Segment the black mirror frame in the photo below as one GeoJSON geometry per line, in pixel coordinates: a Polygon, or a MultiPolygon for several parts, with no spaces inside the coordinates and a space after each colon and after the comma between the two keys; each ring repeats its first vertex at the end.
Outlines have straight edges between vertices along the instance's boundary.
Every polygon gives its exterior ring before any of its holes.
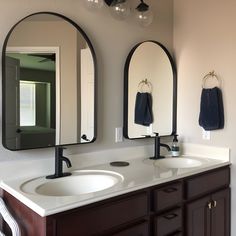
{"type": "Polygon", "coordinates": [[[161,47],[168,57],[169,60],[172,68],[173,74],[173,100],[172,125],[172,132],[170,135],[160,136],[163,137],[167,137],[172,136],[176,134],[177,126],[177,72],[175,64],[173,59],[171,55],[164,45],[156,41],[152,40],[146,40],[135,45],[131,50],[128,55],[125,63],[124,72],[124,87],[123,118],[123,136],[127,139],[133,140],[140,139],[151,138],[148,136],[136,138],[130,138],[128,135],[128,100],[129,72],[129,68],[131,59],[136,49],[142,44],[146,42],[151,42],[156,44],[161,47]]]}
{"type": "Polygon", "coordinates": [[[4,115],[6,110],[5,103],[6,92],[4,88],[5,88],[5,73],[6,75],[5,67],[6,63],[5,58],[7,44],[10,36],[15,27],[27,18],[35,15],[42,14],[48,14],[56,16],[61,18],[68,22],[72,25],[79,31],[86,41],[88,45],[89,49],[90,48],[93,59],[94,65],[94,137],[90,142],[80,143],[65,144],[50,146],[51,147],[56,147],[73,145],[86,144],[92,143],[96,140],[97,136],[97,74],[98,76],[97,67],[97,58],[95,52],[95,51],[90,40],[82,28],[76,23],[72,20],[61,14],[53,12],[49,12],[45,11],[47,12],[37,12],[29,15],[23,18],[14,25],[10,30],[5,38],[2,50],[2,143],[5,148],[12,151],[27,150],[43,148],[49,148],[48,146],[46,147],[45,146],[32,148],[22,149],[9,149],[6,145],[5,141],[6,133],[5,126],[6,120],[4,115]]]}

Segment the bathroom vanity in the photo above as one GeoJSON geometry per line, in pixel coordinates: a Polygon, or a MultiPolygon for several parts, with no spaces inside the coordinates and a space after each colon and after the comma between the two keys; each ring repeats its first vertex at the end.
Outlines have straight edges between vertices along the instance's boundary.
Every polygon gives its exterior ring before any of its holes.
{"type": "MultiPolygon", "coordinates": [[[[172,172],[172,176],[167,177],[170,170],[154,169],[156,181],[153,174],[149,173],[150,181],[136,187],[134,191],[128,190],[123,194],[116,189],[113,196],[100,201],[92,200],[90,204],[84,204],[81,200],[81,206],[51,214],[49,210],[45,212],[45,216],[41,216],[33,210],[21,202],[7,191],[3,190],[2,195],[12,213],[20,224],[23,235],[31,235],[40,236],[47,235],[68,236],[72,235],[81,236],[99,235],[130,236],[175,236],[179,235],[194,236],[230,236],[230,172],[229,163],[218,163],[213,161],[214,164],[210,163],[206,169],[206,166],[191,168],[187,171],[172,172]]],[[[148,164],[142,163],[144,169],[142,174],[148,178],[145,169],[145,165],[149,172],[151,168],[148,164]]],[[[126,181],[125,171],[123,172],[124,178],[123,185],[120,186],[120,190],[127,188],[126,181]]],[[[133,181],[137,184],[140,180],[135,179],[139,175],[133,175],[133,181]]],[[[63,201],[58,197],[50,197],[57,201],[63,201]]],[[[136,167],[127,167],[127,171],[136,167]]],[[[137,160],[131,163],[133,166],[137,160]]]]}

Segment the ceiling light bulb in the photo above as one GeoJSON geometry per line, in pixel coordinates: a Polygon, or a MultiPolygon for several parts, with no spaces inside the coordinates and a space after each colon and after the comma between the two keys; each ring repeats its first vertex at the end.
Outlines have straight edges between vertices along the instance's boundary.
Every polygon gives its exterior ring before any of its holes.
{"type": "Polygon", "coordinates": [[[136,10],[135,17],[139,25],[144,26],[142,27],[146,27],[148,26],[152,23],[153,19],[153,14],[151,10],[150,9],[149,5],[148,5],[141,0],[141,3],[137,6],[136,10]]]}
{"type": "Polygon", "coordinates": [[[103,7],[104,1],[102,0],[85,0],[85,2],[86,8],[90,10],[94,10],[99,9],[103,7]]]}
{"type": "Polygon", "coordinates": [[[130,6],[127,1],[118,1],[116,4],[112,5],[111,6],[111,13],[114,18],[119,20],[123,20],[127,18],[130,14],[130,6]]]}

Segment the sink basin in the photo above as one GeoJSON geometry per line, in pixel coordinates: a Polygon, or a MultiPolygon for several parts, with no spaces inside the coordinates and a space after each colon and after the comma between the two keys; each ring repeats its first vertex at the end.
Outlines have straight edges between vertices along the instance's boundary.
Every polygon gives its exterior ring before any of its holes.
{"type": "Polygon", "coordinates": [[[155,166],[157,166],[167,168],[192,168],[197,167],[202,165],[202,162],[200,161],[189,158],[179,157],[175,157],[177,158],[172,158],[162,159],[155,162],[155,166]]]}
{"type": "Polygon", "coordinates": [[[45,179],[45,177],[37,178],[26,182],[21,186],[21,190],[27,193],[33,193],[48,196],[72,196],[92,193],[104,190],[110,188],[119,183],[123,181],[123,176],[115,172],[110,171],[88,170],[82,170],[80,171],[74,171],[71,176],[50,180],[45,179]]]}

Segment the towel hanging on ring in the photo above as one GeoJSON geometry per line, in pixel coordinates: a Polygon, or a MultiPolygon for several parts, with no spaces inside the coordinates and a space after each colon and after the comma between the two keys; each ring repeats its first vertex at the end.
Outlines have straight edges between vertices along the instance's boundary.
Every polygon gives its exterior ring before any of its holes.
{"type": "Polygon", "coordinates": [[[220,88],[216,86],[212,88],[205,88],[205,83],[208,78],[216,78],[218,83],[218,86],[220,86],[220,81],[219,79],[213,71],[208,74],[204,76],[203,81],[200,106],[199,123],[200,126],[209,131],[211,130],[215,130],[224,128],[224,111],[222,93],[220,88]]]}
{"type": "Polygon", "coordinates": [[[135,112],[134,121],[137,125],[138,124],[145,126],[148,126],[153,123],[152,101],[152,94],[151,96],[152,87],[151,83],[147,81],[147,79],[146,79],[144,80],[143,80],[139,83],[138,87],[140,87],[140,91],[138,91],[136,95],[135,106],[135,112]],[[143,85],[145,85],[147,86],[149,91],[147,92],[143,92],[143,85]],[[141,88],[140,86],[141,84],[141,88]]]}

